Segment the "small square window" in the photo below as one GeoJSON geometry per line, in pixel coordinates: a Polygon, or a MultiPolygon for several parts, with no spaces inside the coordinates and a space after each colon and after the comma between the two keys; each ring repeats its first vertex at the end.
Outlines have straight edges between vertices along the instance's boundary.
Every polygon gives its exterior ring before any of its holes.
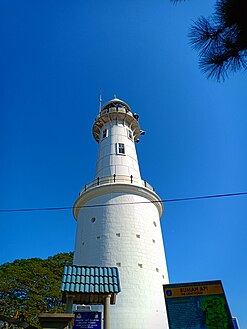
{"type": "Polygon", "coordinates": [[[120,237],[120,233],[116,233],[116,236],[119,237],[120,237]]]}
{"type": "Polygon", "coordinates": [[[131,130],[128,130],[128,136],[132,141],[133,139],[133,134],[131,130]]]}
{"type": "Polygon", "coordinates": [[[118,143],[118,154],[125,154],[125,145],[122,143],[118,143]]]}
{"type": "Polygon", "coordinates": [[[108,135],[108,130],[106,129],[104,129],[102,133],[102,139],[106,138],[108,135]]]}
{"type": "Polygon", "coordinates": [[[138,234],[135,235],[137,236],[135,237],[140,238],[140,235],[138,234]]]}
{"type": "Polygon", "coordinates": [[[117,267],[121,267],[121,263],[119,262],[117,262],[116,265],[117,267]]]}
{"type": "Polygon", "coordinates": [[[143,268],[143,264],[139,263],[138,266],[141,268],[143,268]]]}

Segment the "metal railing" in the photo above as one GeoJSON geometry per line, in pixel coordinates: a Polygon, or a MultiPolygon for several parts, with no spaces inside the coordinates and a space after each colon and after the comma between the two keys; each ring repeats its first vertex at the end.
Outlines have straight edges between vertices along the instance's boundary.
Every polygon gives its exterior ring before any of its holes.
{"type": "Polygon", "coordinates": [[[80,191],[79,195],[81,195],[85,192],[97,186],[117,183],[126,184],[132,184],[138,186],[142,186],[147,188],[153,191],[155,191],[153,187],[145,180],[139,179],[132,176],[119,175],[113,174],[115,175],[103,177],[99,177],[90,182],[86,184],[85,184],[84,188],[80,191]]]}

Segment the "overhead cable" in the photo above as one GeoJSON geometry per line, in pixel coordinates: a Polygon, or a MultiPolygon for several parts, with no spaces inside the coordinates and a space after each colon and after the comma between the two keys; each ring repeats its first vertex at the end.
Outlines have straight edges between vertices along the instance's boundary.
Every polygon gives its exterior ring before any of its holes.
{"type": "Polygon", "coordinates": [[[238,196],[247,195],[247,192],[239,192],[237,193],[233,193],[219,194],[211,195],[199,196],[189,197],[179,198],[169,199],[150,201],[146,201],[119,203],[104,204],[86,205],[79,206],[75,207],[71,206],[57,207],[51,207],[29,208],[7,209],[0,209],[0,213],[22,212],[46,211],[53,211],[66,210],[80,208],[87,208],[106,207],[110,206],[129,205],[139,204],[156,203],[168,203],[175,202],[190,201],[204,199],[211,199],[216,198],[231,197],[238,196]]]}

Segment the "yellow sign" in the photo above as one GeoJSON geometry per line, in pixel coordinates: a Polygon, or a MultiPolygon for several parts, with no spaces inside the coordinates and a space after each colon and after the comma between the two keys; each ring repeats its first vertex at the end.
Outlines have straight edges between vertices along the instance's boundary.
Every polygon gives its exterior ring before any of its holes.
{"type": "Polygon", "coordinates": [[[201,296],[210,295],[215,295],[224,294],[223,289],[221,284],[216,284],[210,285],[204,284],[206,285],[199,285],[187,286],[189,285],[173,288],[165,288],[165,294],[166,298],[185,297],[201,296]]]}

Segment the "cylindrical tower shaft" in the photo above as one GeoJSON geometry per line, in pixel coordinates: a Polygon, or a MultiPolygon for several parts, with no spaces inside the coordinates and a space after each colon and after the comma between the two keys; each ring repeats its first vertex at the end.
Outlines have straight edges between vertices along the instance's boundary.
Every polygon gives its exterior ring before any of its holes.
{"type": "Polygon", "coordinates": [[[74,216],[78,220],[74,259],[74,265],[97,266],[119,266],[122,292],[118,295],[116,305],[111,306],[111,329],[148,329],[152,328],[163,329],[168,328],[162,285],[168,283],[168,277],[160,221],[163,211],[163,206],[159,197],[146,181],[141,180],[134,142],[138,139],[141,132],[138,121],[138,116],[132,114],[128,105],[121,100],[115,99],[105,105],[96,119],[93,129],[94,138],[99,142],[99,149],[95,180],[84,187],[74,206],[74,216]]]}
{"type": "Polygon", "coordinates": [[[103,126],[101,132],[96,169],[95,178],[100,177],[111,176],[115,174],[117,176],[132,176],[136,178],[140,179],[140,174],[138,162],[135,147],[133,133],[132,129],[127,125],[123,122],[114,122],[116,120],[105,123],[103,126]]]}

